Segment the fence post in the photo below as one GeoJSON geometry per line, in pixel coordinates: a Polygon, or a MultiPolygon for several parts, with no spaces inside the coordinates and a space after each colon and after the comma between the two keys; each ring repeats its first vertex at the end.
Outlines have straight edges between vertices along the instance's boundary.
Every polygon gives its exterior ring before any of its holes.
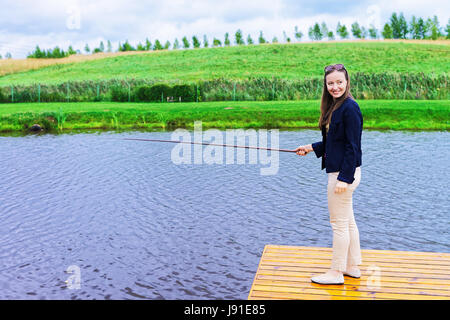
{"type": "Polygon", "coordinates": [[[198,104],[198,83],[196,83],[196,101],[198,104]]]}
{"type": "Polygon", "coordinates": [[[38,85],[38,101],[40,104],[40,95],[41,91],[40,82],[38,85]]]}
{"type": "Polygon", "coordinates": [[[404,95],[403,100],[407,99],[406,98],[407,83],[405,81],[404,88],[404,95]]]}
{"type": "Polygon", "coordinates": [[[11,95],[12,103],[14,103],[14,89],[12,85],[11,87],[11,95]]]}
{"type": "Polygon", "coordinates": [[[67,82],[67,87],[66,85],[67,90],[66,95],[67,102],[69,102],[70,98],[69,97],[70,91],[69,82],[67,82]]]}
{"type": "Polygon", "coordinates": [[[97,84],[97,100],[99,100],[99,84],[97,84]]]}
{"type": "Polygon", "coordinates": [[[275,83],[273,79],[272,88],[272,100],[276,100],[274,99],[275,93],[275,83]]]}
{"type": "Polygon", "coordinates": [[[130,85],[128,82],[128,102],[130,102],[131,92],[130,85]]]}
{"type": "Polygon", "coordinates": [[[234,82],[233,91],[233,101],[237,100],[236,99],[236,82],[234,82]]]}

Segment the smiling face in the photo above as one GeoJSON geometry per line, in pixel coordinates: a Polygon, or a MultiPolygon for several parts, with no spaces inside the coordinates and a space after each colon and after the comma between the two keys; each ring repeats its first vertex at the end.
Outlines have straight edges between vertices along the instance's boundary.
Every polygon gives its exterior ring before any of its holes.
{"type": "Polygon", "coordinates": [[[347,84],[347,81],[345,77],[345,73],[340,71],[334,71],[332,72],[326,76],[326,83],[327,89],[331,96],[335,99],[336,99],[343,95],[345,92],[347,84]]]}

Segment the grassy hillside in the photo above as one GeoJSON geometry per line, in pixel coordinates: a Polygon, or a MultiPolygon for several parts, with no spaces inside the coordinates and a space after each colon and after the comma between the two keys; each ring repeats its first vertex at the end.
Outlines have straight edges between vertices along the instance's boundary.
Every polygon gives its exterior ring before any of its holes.
{"type": "MultiPolygon", "coordinates": [[[[26,132],[26,128],[36,123],[44,127],[48,132],[69,132],[73,130],[100,129],[112,130],[119,129],[172,129],[180,127],[193,128],[194,121],[201,120],[204,128],[278,128],[282,129],[307,128],[317,128],[320,104],[318,100],[307,101],[229,102],[183,103],[112,103],[108,102],[92,103],[28,103],[6,104],[0,105],[0,132],[26,132]]],[[[445,101],[407,101],[385,100],[358,101],[364,118],[364,129],[425,130],[450,130],[450,105],[445,101]]]]}
{"type": "Polygon", "coordinates": [[[48,66],[35,70],[10,74],[0,77],[0,86],[19,85],[30,85],[36,83],[55,84],[70,81],[98,81],[112,79],[138,79],[194,81],[221,78],[245,80],[250,77],[267,78],[297,79],[307,77],[321,77],[325,65],[336,63],[345,63],[350,73],[405,73],[448,74],[450,69],[450,46],[446,44],[425,44],[398,42],[372,41],[374,42],[349,42],[278,44],[239,46],[220,48],[206,48],[191,50],[156,51],[133,55],[121,55],[86,61],[48,66]]]}
{"type": "Polygon", "coordinates": [[[95,60],[113,56],[136,54],[136,52],[130,51],[125,52],[105,53],[95,53],[87,55],[80,54],[72,55],[68,57],[62,58],[48,58],[44,59],[40,58],[12,59],[0,59],[0,76],[3,76],[9,74],[39,69],[48,66],[52,65],[72,63],[89,61],[90,60],[95,60]]]}

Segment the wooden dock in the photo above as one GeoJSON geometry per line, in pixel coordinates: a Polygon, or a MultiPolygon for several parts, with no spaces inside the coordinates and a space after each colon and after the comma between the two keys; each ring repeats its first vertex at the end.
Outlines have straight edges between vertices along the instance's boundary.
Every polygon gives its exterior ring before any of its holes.
{"type": "Polygon", "coordinates": [[[419,252],[374,250],[362,250],[362,256],[363,264],[359,266],[362,274],[360,279],[344,277],[345,285],[323,285],[312,283],[310,277],[326,272],[330,268],[332,252],[331,248],[294,246],[266,245],[263,252],[248,298],[252,300],[273,299],[340,300],[359,299],[381,300],[390,299],[412,300],[439,299],[450,300],[450,253],[419,252]]]}

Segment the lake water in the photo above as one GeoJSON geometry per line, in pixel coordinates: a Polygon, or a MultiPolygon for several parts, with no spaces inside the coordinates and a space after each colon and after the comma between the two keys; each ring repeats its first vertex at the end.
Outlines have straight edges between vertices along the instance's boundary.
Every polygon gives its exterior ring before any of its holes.
{"type": "MultiPolygon", "coordinates": [[[[171,139],[171,132],[140,132],[0,137],[0,299],[247,299],[264,245],[269,244],[331,247],[332,234],[328,219],[326,192],[327,176],[314,154],[303,157],[290,153],[279,153],[279,169],[275,175],[261,175],[262,164],[174,164],[170,156],[175,144],[122,140],[128,138],[171,139]]],[[[450,252],[450,204],[448,188],[449,180],[450,132],[391,132],[363,131],[362,181],[354,195],[354,209],[363,249],[450,252]]],[[[279,132],[280,148],[292,149],[300,145],[320,140],[320,133],[317,129],[279,132]]]]}

